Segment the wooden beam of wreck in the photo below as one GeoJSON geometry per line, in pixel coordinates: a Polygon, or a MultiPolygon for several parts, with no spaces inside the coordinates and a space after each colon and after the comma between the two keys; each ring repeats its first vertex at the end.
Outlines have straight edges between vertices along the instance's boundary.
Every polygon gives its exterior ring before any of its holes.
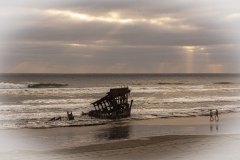
{"type": "Polygon", "coordinates": [[[105,108],[105,106],[104,108],[101,102],[100,104],[103,110],[105,108]]]}
{"type": "Polygon", "coordinates": [[[106,109],[107,107],[109,106],[107,106],[105,101],[103,101],[103,103],[106,109]]]}

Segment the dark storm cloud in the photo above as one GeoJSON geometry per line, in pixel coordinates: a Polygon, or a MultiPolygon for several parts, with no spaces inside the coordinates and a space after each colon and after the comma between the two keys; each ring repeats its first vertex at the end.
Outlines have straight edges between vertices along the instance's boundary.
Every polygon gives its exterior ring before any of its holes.
{"type": "Polygon", "coordinates": [[[13,3],[9,0],[2,3],[4,7],[1,7],[0,17],[4,25],[0,26],[1,56],[1,72],[92,72],[186,72],[239,72],[238,66],[239,52],[239,41],[240,33],[238,30],[240,23],[240,17],[239,8],[234,0],[226,2],[214,0],[210,2],[206,0],[195,2],[189,0],[173,1],[175,0],[161,1],[126,0],[118,1],[106,0],[98,1],[94,0],[82,1],[69,1],[57,0],[36,2],[24,0],[13,3]]]}

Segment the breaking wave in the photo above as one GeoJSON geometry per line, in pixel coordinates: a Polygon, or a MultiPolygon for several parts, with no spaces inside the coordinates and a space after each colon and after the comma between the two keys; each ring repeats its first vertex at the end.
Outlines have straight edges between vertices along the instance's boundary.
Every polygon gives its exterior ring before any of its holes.
{"type": "MultiPolygon", "coordinates": [[[[102,119],[92,118],[87,116],[83,116],[79,115],[81,110],[73,110],[74,115],[76,119],[72,121],[68,121],[66,117],[66,113],[61,109],[56,110],[56,107],[53,112],[53,110],[46,111],[48,110],[42,110],[37,114],[33,114],[32,112],[26,113],[26,111],[22,111],[21,113],[16,113],[15,118],[11,115],[6,115],[5,118],[0,120],[0,129],[7,129],[30,128],[46,128],[67,127],[82,126],[101,125],[115,121],[108,119],[102,119]],[[61,120],[50,121],[54,117],[56,118],[61,117],[61,120]]],[[[205,116],[209,116],[209,109],[218,109],[220,114],[234,112],[240,112],[240,106],[230,105],[225,105],[217,108],[205,107],[200,107],[184,109],[175,109],[153,108],[133,108],[131,117],[122,119],[124,121],[139,120],[157,118],[185,117],[205,116]]],[[[68,106],[72,109],[75,107],[73,106],[68,106]]],[[[48,108],[50,107],[45,107],[48,108]]]]}
{"type": "Polygon", "coordinates": [[[27,88],[27,85],[23,84],[21,84],[7,83],[1,82],[0,85],[0,89],[16,89],[27,88]]]}
{"type": "Polygon", "coordinates": [[[31,119],[27,119],[7,121],[0,121],[0,129],[17,129],[21,128],[40,129],[52,128],[63,127],[75,127],[84,126],[101,125],[105,124],[111,121],[112,120],[104,119],[91,119],[91,118],[86,116],[84,117],[75,116],[75,120],[71,121],[68,121],[66,117],[62,117],[61,120],[51,121],[50,122],[49,118],[31,119]]]}
{"type": "Polygon", "coordinates": [[[56,88],[68,86],[68,84],[54,83],[44,83],[28,84],[21,84],[7,83],[1,82],[0,85],[0,89],[16,89],[31,88],[56,88]]]}

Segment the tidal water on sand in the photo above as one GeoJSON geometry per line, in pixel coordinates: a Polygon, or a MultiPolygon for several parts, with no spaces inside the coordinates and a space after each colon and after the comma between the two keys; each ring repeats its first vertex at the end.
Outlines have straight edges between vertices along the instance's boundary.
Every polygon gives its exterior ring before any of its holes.
{"type": "Polygon", "coordinates": [[[100,119],[96,119],[81,115],[82,112],[87,112],[93,109],[92,102],[104,96],[111,88],[124,86],[128,86],[131,91],[130,98],[134,100],[131,113],[131,117],[124,120],[128,121],[157,118],[162,117],[183,117],[203,115],[208,115],[210,109],[218,109],[219,113],[240,112],[240,74],[0,74],[0,129],[38,128],[47,128],[73,126],[81,126],[103,124],[111,122],[111,120],[100,119]],[[72,111],[76,119],[72,121],[66,121],[67,111],[72,111]],[[62,117],[62,121],[48,121],[54,117],[62,117]]]}

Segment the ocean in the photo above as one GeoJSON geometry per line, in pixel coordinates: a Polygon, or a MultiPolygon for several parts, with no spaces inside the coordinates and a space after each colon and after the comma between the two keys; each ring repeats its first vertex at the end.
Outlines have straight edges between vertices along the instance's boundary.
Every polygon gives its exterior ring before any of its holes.
{"type": "Polygon", "coordinates": [[[82,116],[82,112],[87,112],[95,108],[90,104],[106,95],[110,88],[128,86],[131,91],[130,97],[133,101],[131,117],[123,119],[126,121],[141,120],[145,119],[177,117],[202,116],[208,116],[210,109],[218,109],[219,113],[240,112],[240,74],[0,74],[0,129],[44,128],[97,125],[109,123],[114,120],[92,118],[87,116],[82,116]],[[67,111],[71,111],[76,119],[72,121],[67,121],[67,111]],[[62,121],[49,121],[54,117],[62,117],[62,121]]]}

